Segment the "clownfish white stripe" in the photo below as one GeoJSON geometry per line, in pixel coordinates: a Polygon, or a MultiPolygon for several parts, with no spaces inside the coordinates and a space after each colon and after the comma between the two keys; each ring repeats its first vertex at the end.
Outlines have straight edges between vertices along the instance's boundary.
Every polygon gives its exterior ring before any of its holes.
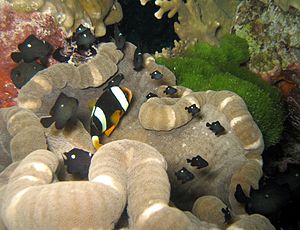
{"type": "Polygon", "coordinates": [[[99,120],[102,125],[102,132],[104,132],[107,128],[107,126],[106,117],[102,109],[96,106],[94,112],[94,116],[99,120]]]}
{"type": "Polygon", "coordinates": [[[118,87],[115,86],[110,88],[112,93],[113,93],[116,98],[120,104],[124,111],[126,111],[129,105],[129,104],[125,96],[123,91],[118,87]]]}

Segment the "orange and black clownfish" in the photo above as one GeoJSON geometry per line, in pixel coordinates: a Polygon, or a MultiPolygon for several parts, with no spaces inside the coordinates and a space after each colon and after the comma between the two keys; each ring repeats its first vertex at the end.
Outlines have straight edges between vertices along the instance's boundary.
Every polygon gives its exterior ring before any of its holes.
{"type": "Polygon", "coordinates": [[[103,94],[100,96],[92,110],[90,127],[91,129],[92,142],[95,148],[97,149],[101,147],[100,140],[99,136],[103,133],[107,136],[111,134],[116,127],[120,120],[127,110],[132,99],[132,91],[125,87],[119,87],[119,84],[124,77],[122,74],[118,74],[109,82],[107,87],[104,90],[103,94]]]}

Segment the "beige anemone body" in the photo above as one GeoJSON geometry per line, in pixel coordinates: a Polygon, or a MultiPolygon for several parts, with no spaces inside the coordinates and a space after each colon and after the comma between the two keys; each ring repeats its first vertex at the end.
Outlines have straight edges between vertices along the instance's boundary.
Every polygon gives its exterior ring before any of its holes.
{"type": "Polygon", "coordinates": [[[14,8],[18,11],[25,12],[32,12],[37,11],[49,14],[55,18],[58,23],[64,30],[66,32],[71,35],[80,24],[91,27],[94,31],[96,36],[104,36],[106,33],[106,25],[110,25],[118,22],[122,20],[123,15],[121,5],[117,1],[113,0],[66,0],[62,1],[58,0],[34,0],[30,1],[26,0],[9,0],[14,8]]]}
{"type": "MultiPolygon", "coordinates": [[[[136,166],[134,172],[143,174],[144,170],[148,170],[140,180],[127,169],[128,183],[136,184],[137,189],[133,194],[127,185],[128,203],[132,199],[142,199],[134,207],[128,204],[128,213],[133,213],[135,208],[141,214],[144,201],[150,206],[152,198],[144,200],[143,196],[164,190],[164,194],[163,205],[153,206],[153,210],[160,209],[166,205],[169,192],[166,186],[163,190],[159,185],[151,188],[146,186],[161,181],[160,176],[164,175],[164,169],[152,167],[152,160],[143,162],[137,158],[133,160],[131,153],[148,151],[144,144],[152,146],[163,156],[167,163],[167,172],[175,199],[175,203],[181,207],[190,207],[198,197],[207,195],[216,197],[220,200],[209,200],[209,204],[214,204],[206,211],[211,212],[211,219],[200,218],[201,224],[197,223],[198,229],[208,229],[206,223],[218,224],[222,230],[225,226],[216,221],[216,215],[220,216],[220,210],[214,209],[222,204],[230,207],[235,215],[244,213],[242,206],[235,201],[234,194],[236,185],[241,184],[245,192],[249,192],[250,186],[257,189],[259,180],[262,174],[261,155],[264,146],[261,133],[252,118],[243,100],[237,95],[228,91],[220,91],[194,92],[183,87],[176,86],[176,80],[174,74],[166,67],[156,64],[153,57],[148,54],[144,54],[144,69],[138,72],[133,70],[133,55],[136,47],[130,43],[126,43],[126,47],[123,53],[117,49],[113,43],[105,43],[99,47],[97,56],[88,62],[77,67],[67,64],[58,64],[40,72],[29,81],[21,90],[18,97],[18,106],[7,110],[2,110],[0,116],[8,126],[0,132],[7,136],[1,144],[1,148],[12,143],[15,136],[26,128],[41,130],[40,139],[34,139],[19,135],[11,154],[15,162],[25,158],[32,150],[48,148],[61,161],[63,152],[78,147],[94,153],[89,134],[84,128],[89,129],[88,123],[91,111],[88,105],[90,100],[96,99],[101,95],[104,84],[110,77],[117,73],[123,73],[125,78],[120,85],[131,89],[133,93],[133,99],[128,111],[110,137],[102,137],[101,142],[106,144],[98,152],[112,147],[101,162],[115,172],[111,174],[118,179],[123,178],[125,173],[114,157],[110,159],[110,153],[115,153],[114,149],[117,145],[115,140],[129,139],[139,142],[133,148],[128,140],[127,147],[123,146],[126,156],[122,163],[128,166],[129,162],[136,166]],[[44,130],[38,122],[39,118],[48,114],[60,92],[75,97],[79,100],[79,107],[78,118],[82,121],[84,126],[79,122],[74,128],[58,131],[51,127],[44,130]],[[175,173],[184,166],[196,176],[193,180],[183,184],[175,178],[175,173]],[[215,136],[206,126],[206,122],[212,122],[218,120],[226,128],[226,133],[220,136],[215,136]],[[188,165],[186,159],[190,159],[198,154],[210,164],[205,169],[197,169],[188,165]],[[200,116],[192,117],[184,108],[194,103],[201,109],[200,116]],[[178,88],[178,93],[171,98],[166,98],[163,92],[167,84],[178,88]],[[152,80],[149,74],[158,69],[164,76],[162,80],[152,80]],[[157,93],[160,97],[147,100],[145,96],[150,92],[157,93]],[[23,140],[27,140],[25,149],[20,155],[20,146],[24,146],[23,140]],[[18,113],[23,113],[26,119],[17,119],[18,113]]],[[[133,220],[142,229],[144,223],[151,224],[154,230],[162,221],[159,215],[153,215],[151,221],[145,218],[149,216],[147,211],[142,222],[132,214],[133,220]]],[[[183,223],[187,223],[187,215],[192,223],[199,219],[190,214],[183,216],[179,210],[171,211],[168,207],[164,215],[166,219],[170,218],[170,224],[177,215],[181,216],[183,223]]],[[[249,229],[260,224],[256,217],[247,215],[239,218],[235,223],[239,222],[241,226],[248,225],[249,229]]],[[[2,208],[2,217],[6,225],[12,224],[18,216],[6,216],[6,208],[11,204],[7,201],[2,208]]],[[[262,229],[272,229],[271,224],[263,217],[259,215],[259,219],[263,222],[262,229]]],[[[89,177],[95,178],[93,172],[94,165],[90,170],[89,177]]],[[[3,186],[0,190],[0,199],[3,199],[3,186]]],[[[46,181],[53,187],[62,185],[53,185],[50,179],[46,181]]],[[[194,214],[201,213],[202,206],[194,214]]],[[[187,229],[194,229],[191,223],[187,229]]],[[[4,193],[9,197],[15,194],[4,193]]],[[[93,161],[98,158],[96,152],[93,161]]],[[[162,181],[162,186],[168,185],[162,181]]],[[[8,173],[4,170],[4,177],[8,173]]],[[[8,181],[4,179],[4,186],[8,181]]],[[[62,176],[65,180],[70,178],[62,176]]],[[[54,197],[49,199],[52,203],[54,197]]],[[[59,180],[61,175],[57,174],[59,180]]]]}

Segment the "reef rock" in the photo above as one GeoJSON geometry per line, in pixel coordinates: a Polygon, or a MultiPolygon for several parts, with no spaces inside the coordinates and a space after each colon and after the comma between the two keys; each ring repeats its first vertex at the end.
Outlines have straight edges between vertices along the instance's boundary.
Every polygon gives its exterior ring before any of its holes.
{"type": "Polygon", "coordinates": [[[264,3],[259,0],[252,0],[248,1],[241,1],[237,11],[233,31],[239,36],[246,39],[249,45],[250,59],[248,65],[251,71],[261,74],[273,74],[284,69],[287,69],[289,65],[293,64],[300,63],[300,57],[299,53],[300,41],[299,37],[300,29],[299,21],[300,19],[300,11],[298,10],[285,12],[272,1],[266,1],[269,3],[264,3]]]}
{"type": "Polygon", "coordinates": [[[88,27],[94,28],[96,36],[104,36],[106,32],[106,25],[110,25],[119,22],[123,17],[121,5],[117,1],[109,0],[70,0],[66,1],[46,0],[35,0],[31,1],[21,0],[10,0],[10,1],[15,9],[20,12],[32,12],[37,11],[48,14],[54,17],[60,26],[64,29],[66,33],[71,33],[81,24],[85,24],[90,26],[88,27]]]}

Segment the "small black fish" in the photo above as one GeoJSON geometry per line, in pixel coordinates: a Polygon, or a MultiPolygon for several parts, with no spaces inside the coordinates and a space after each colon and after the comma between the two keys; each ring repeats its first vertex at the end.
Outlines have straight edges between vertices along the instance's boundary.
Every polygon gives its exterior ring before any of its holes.
{"type": "Polygon", "coordinates": [[[77,29],[72,38],[72,42],[76,42],[78,52],[79,51],[86,51],[91,50],[92,53],[92,45],[95,43],[96,39],[96,38],[89,28],[85,27],[82,25],[80,25],[77,29]]]}
{"type": "Polygon", "coordinates": [[[90,28],[83,26],[81,23],[76,29],[74,33],[73,32],[73,37],[78,35],[84,32],[90,28]]]}
{"type": "Polygon", "coordinates": [[[17,88],[19,89],[23,87],[36,73],[48,67],[45,66],[40,64],[39,64],[34,61],[33,62],[27,63],[23,62],[21,63],[11,71],[11,77],[12,81],[17,88]]]}
{"type": "Polygon", "coordinates": [[[197,167],[197,169],[203,168],[208,166],[208,162],[201,157],[202,156],[196,155],[198,156],[191,158],[193,159],[186,159],[188,164],[189,162],[191,165],[191,166],[195,167],[193,166],[197,167]]]}
{"type": "Polygon", "coordinates": [[[111,79],[107,84],[107,86],[102,90],[107,90],[105,89],[110,88],[114,86],[119,86],[121,82],[124,78],[124,75],[121,73],[118,74],[111,79]]]}
{"type": "Polygon", "coordinates": [[[157,70],[153,72],[149,75],[151,75],[151,79],[157,80],[161,80],[163,78],[163,74],[157,70]]]}
{"type": "Polygon", "coordinates": [[[151,92],[147,94],[146,97],[148,99],[152,97],[158,97],[158,95],[151,92]]]}
{"type": "Polygon", "coordinates": [[[113,39],[117,48],[117,49],[122,50],[124,48],[126,40],[125,36],[120,32],[119,28],[115,23],[114,28],[114,39],[113,39]]]}
{"type": "Polygon", "coordinates": [[[143,68],[143,62],[144,62],[143,58],[143,54],[141,45],[140,42],[135,50],[134,55],[133,65],[134,63],[134,70],[139,71],[143,68]]]}
{"type": "Polygon", "coordinates": [[[221,125],[219,121],[214,121],[216,122],[212,122],[211,124],[207,122],[206,124],[207,128],[208,126],[210,130],[214,132],[216,136],[217,136],[221,135],[225,133],[225,128],[221,125]]]}
{"type": "Polygon", "coordinates": [[[70,97],[69,97],[63,93],[61,93],[57,99],[53,107],[51,108],[50,113],[51,117],[49,117],[41,118],[41,122],[44,127],[47,128],[54,122],[55,122],[55,126],[57,129],[61,129],[65,127],[65,125],[69,122],[74,122],[75,120],[79,102],[76,98],[70,97]]]}
{"type": "Polygon", "coordinates": [[[257,190],[254,190],[251,186],[249,197],[246,196],[240,184],[236,185],[236,190],[234,195],[237,201],[245,204],[245,209],[248,214],[258,213],[272,219],[277,215],[279,211],[287,205],[290,199],[290,191],[288,186],[281,186],[277,184],[272,182],[268,182],[267,184],[263,185],[257,190]]]}
{"type": "Polygon", "coordinates": [[[176,172],[175,173],[175,174],[177,178],[177,180],[181,180],[182,181],[182,185],[183,184],[193,179],[194,177],[195,176],[184,167],[183,168],[176,172]]]}
{"type": "Polygon", "coordinates": [[[81,149],[75,148],[70,151],[64,154],[66,157],[66,159],[64,159],[64,163],[67,167],[68,174],[69,173],[79,176],[82,179],[86,179],[88,176],[89,169],[91,161],[93,155],[90,153],[81,149]]]}
{"type": "Polygon", "coordinates": [[[163,92],[168,95],[172,95],[176,93],[177,93],[177,89],[171,86],[167,86],[167,87],[163,92]]]}
{"type": "Polygon", "coordinates": [[[224,215],[224,221],[225,219],[224,223],[229,223],[232,219],[231,213],[228,207],[224,208],[221,209],[221,210],[224,215]]]}
{"type": "Polygon", "coordinates": [[[18,50],[19,48],[20,52],[15,52],[11,53],[11,57],[13,61],[18,63],[22,60],[25,62],[30,63],[35,60],[39,59],[42,65],[47,66],[48,64],[48,58],[52,52],[53,50],[53,46],[49,43],[43,40],[41,40],[36,37],[32,34],[26,38],[24,42],[18,45],[18,50]]]}
{"type": "Polygon", "coordinates": [[[192,104],[191,106],[187,107],[185,107],[185,110],[189,111],[187,112],[189,113],[193,114],[191,115],[193,116],[200,112],[200,109],[195,105],[197,104],[192,104]]]}

